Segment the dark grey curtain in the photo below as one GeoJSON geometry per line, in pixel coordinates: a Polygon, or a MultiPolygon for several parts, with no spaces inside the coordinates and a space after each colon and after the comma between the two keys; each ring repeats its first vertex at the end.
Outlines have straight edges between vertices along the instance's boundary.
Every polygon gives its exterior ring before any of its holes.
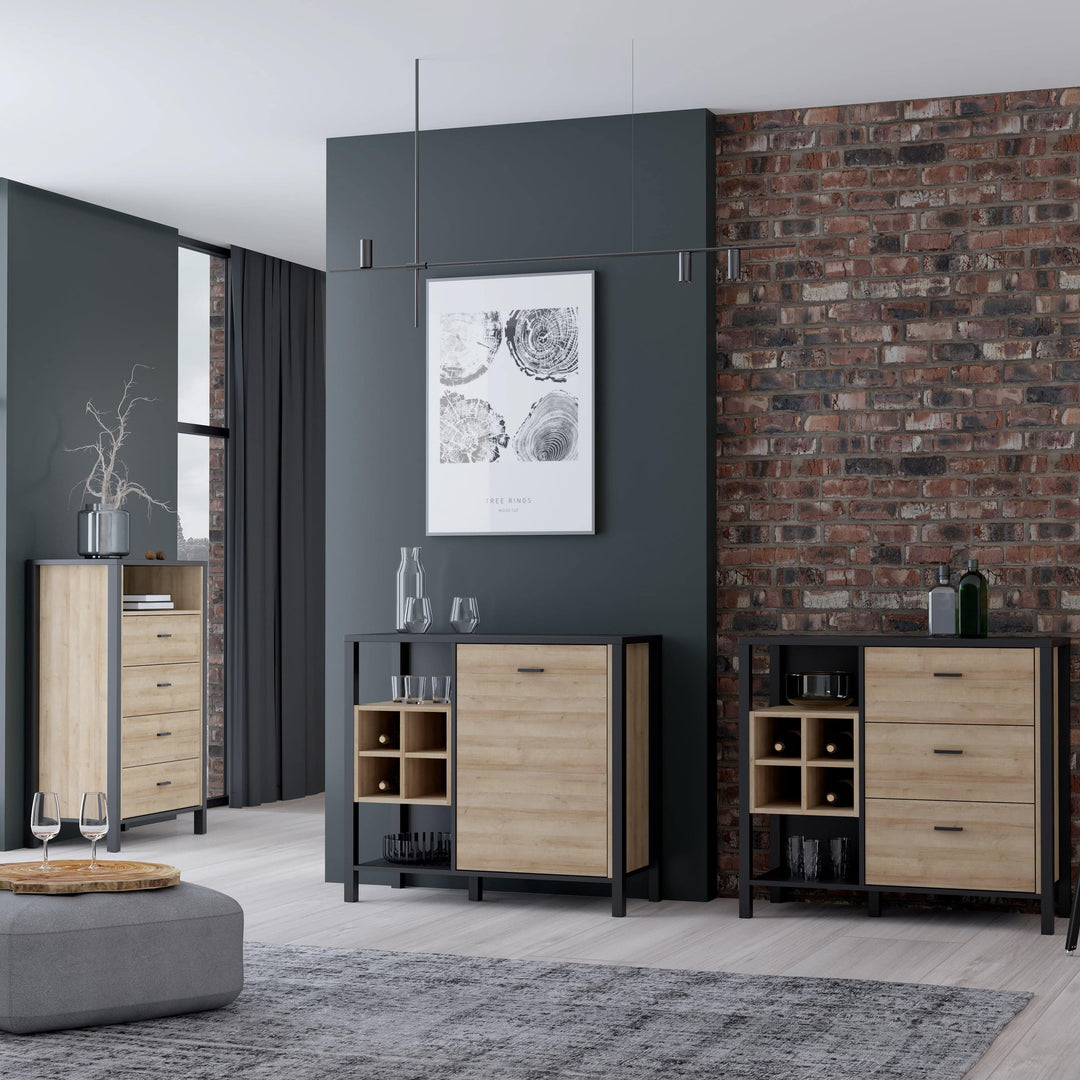
{"type": "Polygon", "coordinates": [[[230,536],[227,578],[227,629],[229,684],[227,745],[229,801],[234,807],[300,797],[323,790],[324,743],[325,361],[324,343],[325,273],[233,247],[230,274],[231,392],[229,489],[230,536]]]}

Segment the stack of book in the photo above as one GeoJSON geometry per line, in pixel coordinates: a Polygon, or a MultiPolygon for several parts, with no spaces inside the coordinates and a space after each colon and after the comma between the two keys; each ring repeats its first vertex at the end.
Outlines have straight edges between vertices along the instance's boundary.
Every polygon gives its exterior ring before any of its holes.
{"type": "Polygon", "coordinates": [[[171,594],[123,594],[123,610],[128,611],[153,610],[162,610],[173,609],[174,605],[171,594]]]}

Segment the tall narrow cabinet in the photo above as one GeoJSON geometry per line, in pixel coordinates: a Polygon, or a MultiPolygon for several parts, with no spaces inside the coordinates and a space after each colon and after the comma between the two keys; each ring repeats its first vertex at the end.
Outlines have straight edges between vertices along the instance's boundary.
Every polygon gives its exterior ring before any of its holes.
{"type": "Polygon", "coordinates": [[[206,563],[96,559],[34,561],[28,567],[28,604],[30,633],[28,789],[57,791],[63,820],[77,821],[83,791],[106,791],[110,809],[109,852],[120,851],[120,829],[193,812],[195,833],[205,833],[206,563]],[[168,594],[172,599],[173,609],[124,611],[122,599],[125,594],[168,594]]]}

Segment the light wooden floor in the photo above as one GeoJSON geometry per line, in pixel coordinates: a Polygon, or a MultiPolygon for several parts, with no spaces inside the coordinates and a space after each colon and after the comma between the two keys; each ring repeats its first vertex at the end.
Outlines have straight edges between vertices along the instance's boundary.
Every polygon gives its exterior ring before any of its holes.
{"type": "MultiPolygon", "coordinates": [[[[757,903],[753,920],[738,920],[736,900],[721,899],[708,903],[630,901],[626,919],[611,919],[608,899],[486,891],[484,903],[470,903],[461,891],[361,886],[360,904],[344,904],[341,885],[323,882],[323,799],[313,797],[249,810],[211,809],[207,836],[192,836],[190,816],[125,832],[123,855],[177,864],[186,880],[217,888],[235,897],[245,909],[247,939],[268,942],[746,972],[918,982],[1033,991],[1035,996],[969,1076],[968,1080],[1061,1080],[1080,1076],[1080,960],[1064,956],[1064,919],[1054,937],[1040,935],[1038,915],[890,912],[871,920],[862,909],[793,904],[757,903]]],[[[76,840],[54,845],[55,857],[80,857],[86,842],[76,840]]],[[[3,859],[17,861],[21,853],[8,852],[3,859]]]]}

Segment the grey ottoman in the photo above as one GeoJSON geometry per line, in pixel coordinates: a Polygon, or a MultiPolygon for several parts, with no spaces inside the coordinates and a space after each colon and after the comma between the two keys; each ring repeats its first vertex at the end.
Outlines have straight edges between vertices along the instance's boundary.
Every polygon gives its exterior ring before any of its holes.
{"type": "Polygon", "coordinates": [[[163,889],[114,893],[87,893],[68,896],[26,895],[0,891],[0,1030],[23,1033],[132,1021],[222,1007],[236,998],[243,986],[243,913],[238,903],[224,894],[194,884],[183,883],[163,889]]]}

